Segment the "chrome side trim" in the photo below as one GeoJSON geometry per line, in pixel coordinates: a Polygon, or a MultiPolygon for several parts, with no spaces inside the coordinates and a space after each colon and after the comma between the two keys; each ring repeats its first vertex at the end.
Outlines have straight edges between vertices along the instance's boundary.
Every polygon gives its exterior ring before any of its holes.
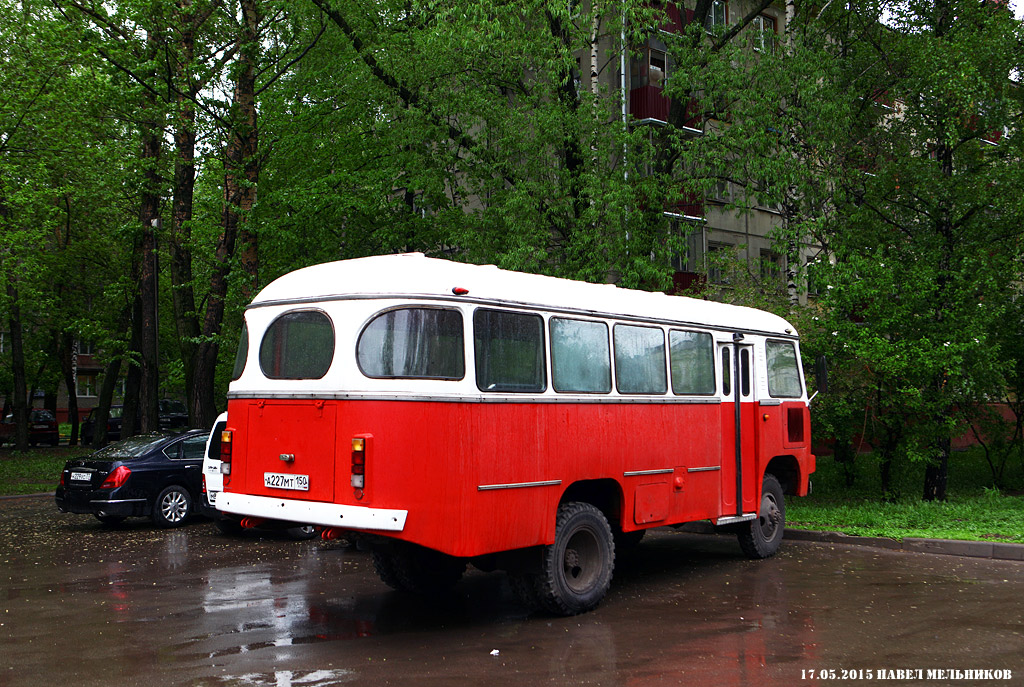
{"type": "Polygon", "coordinates": [[[547,480],[544,481],[498,484],[480,485],[477,487],[478,491],[485,491],[509,489],[550,486],[556,486],[561,484],[563,480],[547,480]]]}
{"type": "Polygon", "coordinates": [[[96,505],[110,504],[133,503],[145,503],[147,499],[117,499],[115,500],[93,500],[89,503],[96,505]]]}
{"type": "Polygon", "coordinates": [[[687,468],[687,473],[694,473],[716,471],[720,471],[722,467],[718,466],[706,466],[704,467],[699,467],[687,468]]]}
{"type": "Polygon", "coordinates": [[[230,492],[222,492],[217,498],[217,509],[238,515],[258,517],[306,524],[380,531],[402,532],[408,515],[408,510],[381,509],[331,503],[248,495],[230,492]]]}
{"type": "Polygon", "coordinates": [[[664,469],[657,469],[634,471],[628,471],[623,473],[624,477],[635,476],[653,475],[664,474],[671,474],[675,471],[671,468],[664,469]]]}
{"type": "Polygon", "coordinates": [[[754,520],[759,516],[755,513],[749,513],[741,515],[722,517],[715,521],[715,525],[725,525],[732,524],[754,520]]]}

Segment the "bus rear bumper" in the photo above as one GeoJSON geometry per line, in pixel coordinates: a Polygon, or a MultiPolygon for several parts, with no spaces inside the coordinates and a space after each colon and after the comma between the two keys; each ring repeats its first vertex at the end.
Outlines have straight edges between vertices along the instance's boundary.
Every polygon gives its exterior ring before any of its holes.
{"type": "Polygon", "coordinates": [[[233,514],[322,526],[393,532],[400,532],[404,529],[408,510],[384,509],[258,496],[226,492],[222,492],[217,498],[217,509],[233,514]]]}

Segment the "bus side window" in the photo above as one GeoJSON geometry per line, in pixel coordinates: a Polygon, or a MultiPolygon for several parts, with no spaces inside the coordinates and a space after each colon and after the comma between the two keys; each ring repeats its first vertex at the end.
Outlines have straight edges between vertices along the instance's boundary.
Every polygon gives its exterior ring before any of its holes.
{"type": "Polygon", "coordinates": [[[767,341],[766,346],[769,394],[773,397],[798,398],[802,395],[802,387],[795,345],[791,342],[781,341],[767,341]]]}
{"type": "Polygon", "coordinates": [[[708,333],[676,330],[671,330],[669,335],[670,339],[670,355],[673,393],[680,395],[710,395],[715,393],[714,361],[712,336],[708,333]]]}
{"type": "Polygon", "coordinates": [[[731,376],[732,368],[731,363],[730,348],[722,348],[721,352],[722,372],[723,396],[727,397],[731,396],[731,376]]]}
{"type": "Polygon", "coordinates": [[[743,347],[740,351],[740,379],[741,395],[744,397],[749,397],[751,393],[751,378],[750,351],[750,347],[743,347]]]}
{"type": "Polygon", "coordinates": [[[625,394],[664,394],[667,390],[667,383],[664,333],[660,328],[623,325],[615,325],[613,335],[615,348],[616,384],[619,392],[625,394]]]}
{"type": "Polygon", "coordinates": [[[372,378],[420,378],[458,380],[464,377],[464,346],[462,316],[459,311],[436,308],[399,308],[380,313],[364,327],[357,344],[357,361],[362,374],[372,378]]]}
{"type": "Polygon", "coordinates": [[[552,317],[549,323],[550,327],[553,387],[558,392],[595,393],[607,393],[611,391],[611,370],[608,328],[605,323],[552,317]]]}
{"type": "Polygon", "coordinates": [[[479,390],[493,392],[543,392],[546,386],[543,320],[539,315],[483,309],[477,309],[474,314],[474,330],[476,381],[479,390]]]}

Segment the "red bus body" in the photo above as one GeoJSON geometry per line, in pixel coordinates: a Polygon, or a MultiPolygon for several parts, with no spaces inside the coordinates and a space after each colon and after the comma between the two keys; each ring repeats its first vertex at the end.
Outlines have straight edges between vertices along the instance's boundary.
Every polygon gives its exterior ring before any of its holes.
{"type": "MultiPolygon", "coordinates": [[[[415,254],[361,259],[318,266],[284,276],[261,293],[246,312],[247,337],[229,394],[230,467],[218,507],[241,516],[289,521],[375,534],[464,559],[554,544],[557,511],[566,501],[593,503],[617,533],[707,519],[722,525],[757,519],[766,475],[775,476],[787,494],[806,495],[814,467],[808,410],[795,332],[784,320],[756,310],[434,260],[415,254]],[[462,329],[463,377],[421,378],[367,374],[362,367],[375,346],[368,333],[385,314],[404,310],[435,315],[437,309],[462,329]],[[478,310],[536,320],[543,342],[542,390],[493,392],[481,384],[478,310]],[[560,393],[552,351],[556,325],[608,333],[610,390],[560,393]],[[323,376],[297,379],[268,373],[288,347],[267,333],[285,314],[311,312],[310,320],[329,321],[335,349],[325,354],[323,376]],[[649,369],[643,374],[666,377],[665,392],[622,393],[616,375],[634,360],[656,360],[657,347],[633,344],[618,363],[620,332],[626,349],[626,336],[662,337],[666,370],[649,369]],[[686,339],[707,347],[689,355],[710,362],[714,374],[701,394],[674,394],[677,370],[675,341],[686,339]],[[770,376],[786,393],[772,395],[770,376]]],[[[509,359],[522,358],[525,336],[516,333],[509,359]]],[[[571,372],[579,377],[601,379],[583,364],[571,372]]]]}

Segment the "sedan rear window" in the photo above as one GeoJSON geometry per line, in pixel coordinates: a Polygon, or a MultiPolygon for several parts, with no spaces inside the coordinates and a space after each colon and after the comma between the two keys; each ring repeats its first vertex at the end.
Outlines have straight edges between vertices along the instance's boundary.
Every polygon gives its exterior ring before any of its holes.
{"type": "Polygon", "coordinates": [[[146,435],[138,435],[111,444],[87,457],[92,460],[123,460],[142,457],[154,448],[167,441],[168,436],[157,434],[148,434],[146,435]]]}

